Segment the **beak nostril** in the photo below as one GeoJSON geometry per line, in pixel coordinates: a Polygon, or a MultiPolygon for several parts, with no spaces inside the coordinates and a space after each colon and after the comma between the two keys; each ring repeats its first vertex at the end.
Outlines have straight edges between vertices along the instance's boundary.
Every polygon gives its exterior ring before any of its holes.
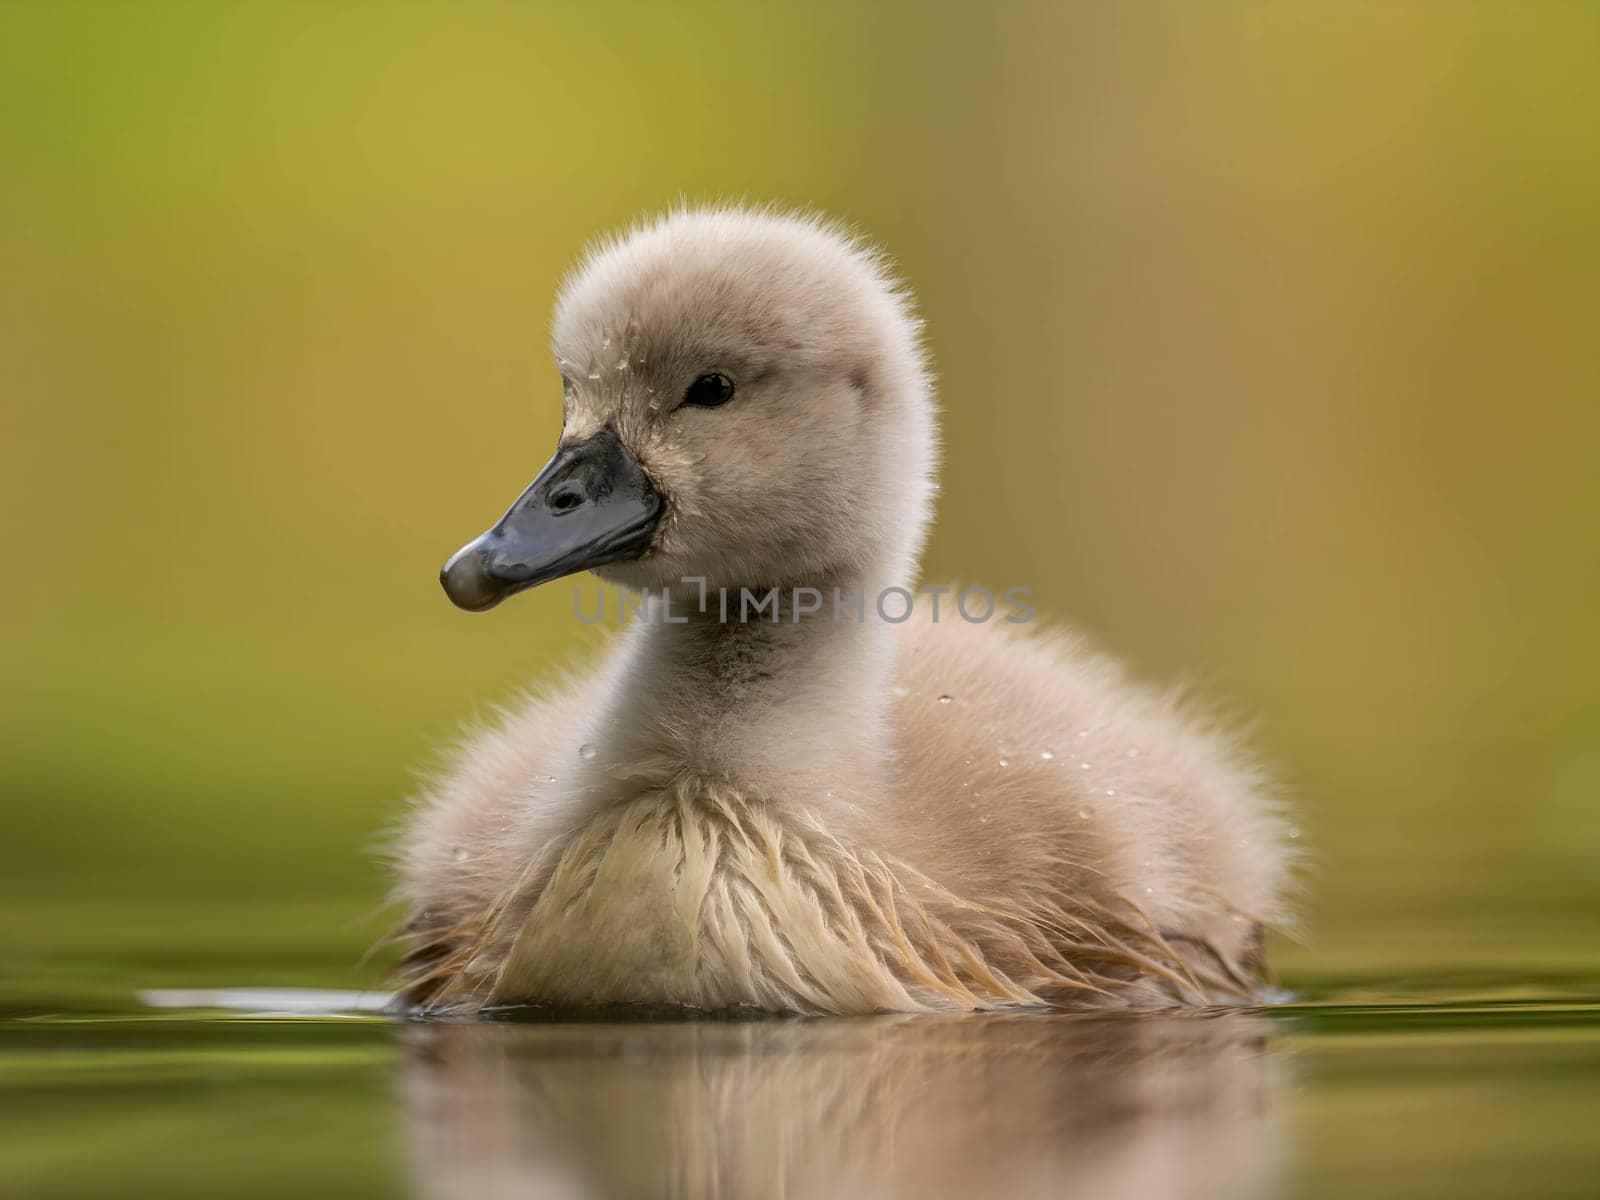
{"type": "Polygon", "coordinates": [[[574,481],[562,485],[552,492],[549,499],[549,506],[553,512],[564,513],[581,506],[586,500],[584,489],[574,481]]]}

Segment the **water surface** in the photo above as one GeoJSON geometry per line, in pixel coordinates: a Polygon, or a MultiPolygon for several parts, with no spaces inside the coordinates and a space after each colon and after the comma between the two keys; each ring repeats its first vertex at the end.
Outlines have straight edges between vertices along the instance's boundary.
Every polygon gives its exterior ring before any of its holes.
{"type": "Polygon", "coordinates": [[[1053,1015],[716,1020],[580,1020],[543,1013],[472,1023],[402,1021],[384,1012],[381,994],[302,989],[89,989],[46,998],[14,989],[0,1009],[0,1194],[45,1198],[119,1194],[621,1197],[1442,1196],[1593,1196],[1600,1181],[1600,1004],[1565,979],[1534,988],[1477,984],[1445,999],[1414,979],[1405,990],[1352,986],[1259,1010],[1124,1017],[1053,1015]]]}

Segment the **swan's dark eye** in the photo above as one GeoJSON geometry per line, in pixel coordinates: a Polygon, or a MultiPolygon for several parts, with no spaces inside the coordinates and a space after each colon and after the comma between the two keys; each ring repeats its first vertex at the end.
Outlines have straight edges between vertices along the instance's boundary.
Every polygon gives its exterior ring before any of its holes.
{"type": "Polygon", "coordinates": [[[682,404],[704,407],[717,407],[727,403],[732,397],[735,391],[733,380],[720,373],[708,373],[697,378],[687,389],[682,400],[682,404]]]}

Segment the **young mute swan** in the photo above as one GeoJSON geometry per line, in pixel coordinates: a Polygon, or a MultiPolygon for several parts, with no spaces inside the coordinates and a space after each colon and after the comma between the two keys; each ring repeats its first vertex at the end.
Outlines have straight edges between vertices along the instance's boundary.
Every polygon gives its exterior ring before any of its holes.
{"type": "Polygon", "coordinates": [[[825,221],[760,212],[678,211],[592,250],[559,295],[552,339],[565,384],[563,431],[555,456],[495,527],[451,557],[441,577],[452,602],[478,612],[522,589],[588,568],[608,583],[648,593],[645,619],[630,623],[596,673],[537,695],[467,742],[412,816],[400,852],[411,952],[404,965],[406,995],[420,1006],[464,1010],[521,1001],[580,1006],[637,1003],[818,1013],[987,1009],[1034,1005],[1131,1009],[1254,1000],[1263,975],[1262,926],[1279,919],[1286,854],[1263,777],[1228,742],[1069,637],[1038,637],[998,616],[980,625],[922,603],[910,621],[899,617],[928,521],[936,453],[933,397],[914,316],[879,256],[825,221]]]}

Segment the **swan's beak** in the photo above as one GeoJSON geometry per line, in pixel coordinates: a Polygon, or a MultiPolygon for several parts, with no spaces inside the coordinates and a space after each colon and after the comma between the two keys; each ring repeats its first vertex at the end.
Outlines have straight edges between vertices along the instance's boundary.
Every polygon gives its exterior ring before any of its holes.
{"type": "Polygon", "coordinates": [[[455,553],[441,570],[441,582],[451,601],[464,610],[485,611],[518,591],[579,571],[641,556],[649,545],[663,506],[639,463],[609,427],[585,440],[565,445],[494,527],[455,553]]]}

